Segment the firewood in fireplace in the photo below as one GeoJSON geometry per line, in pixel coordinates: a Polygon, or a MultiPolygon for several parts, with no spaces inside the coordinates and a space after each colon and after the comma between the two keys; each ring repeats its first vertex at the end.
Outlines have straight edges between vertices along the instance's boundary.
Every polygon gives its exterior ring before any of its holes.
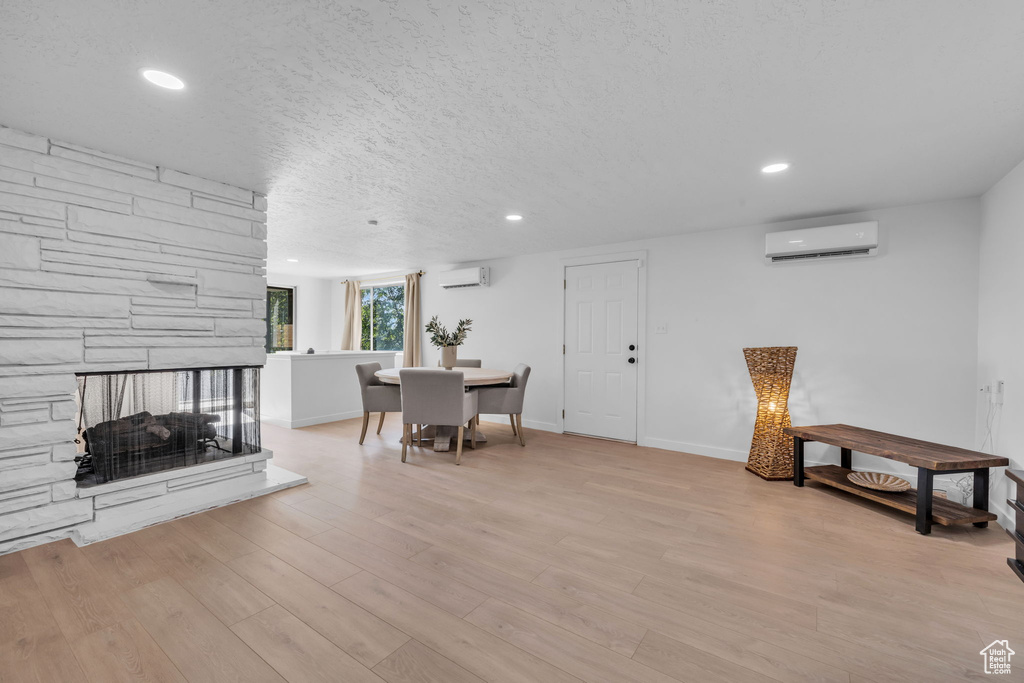
{"type": "Polygon", "coordinates": [[[205,450],[206,442],[215,441],[218,435],[214,424],[220,421],[220,416],[215,414],[176,412],[153,416],[148,410],[132,415],[98,424],[85,431],[90,450],[93,455],[112,456],[151,451],[156,448],[165,446],[177,452],[193,453],[205,450]]]}
{"type": "Polygon", "coordinates": [[[150,412],[146,411],[114,420],[99,423],[90,428],[93,438],[110,438],[116,435],[120,435],[145,430],[146,425],[156,424],[156,420],[150,412]]]}
{"type": "Polygon", "coordinates": [[[169,439],[171,435],[171,431],[166,427],[160,424],[148,424],[145,428],[147,432],[156,436],[165,441],[169,439]]]}

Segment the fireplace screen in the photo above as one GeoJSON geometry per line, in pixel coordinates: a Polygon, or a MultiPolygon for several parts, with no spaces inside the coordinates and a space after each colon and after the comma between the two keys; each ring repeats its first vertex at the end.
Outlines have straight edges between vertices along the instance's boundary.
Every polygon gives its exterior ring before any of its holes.
{"type": "Polygon", "coordinates": [[[260,447],[259,396],[259,367],[239,367],[209,369],[82,374],[78,376],[80,458],[77,478],[80,486],[104,482],[258,452],[260,447]]]}

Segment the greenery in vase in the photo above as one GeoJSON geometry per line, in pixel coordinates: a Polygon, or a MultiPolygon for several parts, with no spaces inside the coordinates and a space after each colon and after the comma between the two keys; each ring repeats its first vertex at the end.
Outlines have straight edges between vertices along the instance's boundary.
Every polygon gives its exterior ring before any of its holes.
{"type": "Polygon", "coordinates": [[[431,335],[430,342],[433,346],[440,348],[448,346],[459,346],[463,344],[468,332],[471,331],[472,319],[464,319],[459,321],[454,331],[450,332],[442,325],[439,323],[438,316],[435,315],[426,326],[426,331],[431,335]]]}

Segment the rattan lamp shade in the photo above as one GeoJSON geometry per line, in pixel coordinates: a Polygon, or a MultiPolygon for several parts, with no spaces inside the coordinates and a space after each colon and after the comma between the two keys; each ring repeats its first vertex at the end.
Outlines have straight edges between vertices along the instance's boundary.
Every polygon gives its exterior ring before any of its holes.
{"type": "Polygon", "coordinates": [[[783,429],[792,425],[788,408],[788,398],[795,362],[797,347],[762,347],[743,350],[758,401],[755,425],[748,462],[746,469],[767,480],[793,480],[793,438],[783,433],[783,429]]]}

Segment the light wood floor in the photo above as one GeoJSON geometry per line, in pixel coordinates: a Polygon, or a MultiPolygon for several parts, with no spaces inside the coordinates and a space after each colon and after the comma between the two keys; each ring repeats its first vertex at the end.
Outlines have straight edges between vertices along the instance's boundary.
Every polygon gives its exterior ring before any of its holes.
{"type": "Polygon", "coordinates": [[[984,678],[979,649],[998,638],[1024,648],[1024,588],[1004,564],[1011,545],[1001,529],[939,528],[928,538],[914,533],[912,517],[887,511],[831,489],[762,482],[737,463],[529,430],[526,449],[514,442],[509,425],[483,424],[490,441],[454,467],[453,456],[414,447],[406,464],[399,463],[399,420],[389,415],[384,434],[357,445],[359,420],[292,431],[266,426],[263,439],[281,465],[309,476],[310,485],[162,525],[80,549],[67,540],[0,558],[0,681],[78,681],[406,681],[456,683],[463,681],[698,681],[953,681],[984,678]]]}

